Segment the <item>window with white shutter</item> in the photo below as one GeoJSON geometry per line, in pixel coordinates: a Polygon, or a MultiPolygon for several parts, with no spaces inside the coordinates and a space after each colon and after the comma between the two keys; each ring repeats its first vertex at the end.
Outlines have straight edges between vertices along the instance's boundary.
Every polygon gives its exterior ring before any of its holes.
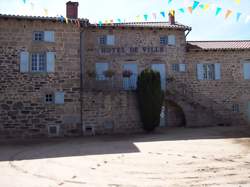
{"type": "Polygon", "coordinates": [[[197,79],[200,80],[204,80],[204,71],[203,64],[197,64],[197,79]]]}
{"type": "Polygon", "coordinates": [[[200,80],[220,80],[221,78],[221,64],[217,63],[215,64],[197,64],[197,79],[200,80]]]}
{"type": "Polygon", "coordinates": [[[25,72],[29,72],[29,53],[27,52],[21,52],[20,55],[20,72],[25,73],[25,72]]]}
{"type": "Polygon", "coordinates": [[[215,80],[220,80],[221,78],[221,64],[217,63],[215,65],[215,80]]]}
{"type": "Polygon", "coordinates": [[[182,72],[186,72],[187,66],[186,64],[179,64],[179,71],[182,72]]]}

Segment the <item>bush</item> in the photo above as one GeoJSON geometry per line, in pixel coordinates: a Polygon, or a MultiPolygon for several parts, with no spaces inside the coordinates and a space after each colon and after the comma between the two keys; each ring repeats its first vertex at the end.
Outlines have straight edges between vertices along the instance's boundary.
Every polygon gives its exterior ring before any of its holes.
{"type": "Polygon", "coordinates": [[[143,125],[144,130],[148,132],[153,131],[158,125],[159,127],[160,119],[160,115],[164,97],[164,93],[161,89],[161,81],[159,72],[154,72],[154,71],[150,69],[146,69],[139,75],[137,83],[137,96],[139,107],[141,120],[143,125]]]}

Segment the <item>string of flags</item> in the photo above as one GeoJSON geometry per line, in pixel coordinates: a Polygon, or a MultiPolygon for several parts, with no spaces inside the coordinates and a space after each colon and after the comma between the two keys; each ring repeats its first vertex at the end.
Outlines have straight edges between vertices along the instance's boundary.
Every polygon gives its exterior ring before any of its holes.
{"type": "MultiPolygon", "coordinates": [[[[191,14],[198,9],[200,9],[204,11],[205,12],[209,10],[210,9],[215,11],[214,15],[217,16],[222,15],[223,12],[225,12],[224,17],[225,20],[234,15],[235,15],[235,19],[238,23],[242,17],[245,16],[246,18],[245,23],[246,23],[250,22],[250,15],[244,15],[243,13],[231,10],[232,9],[225,9],[219,6],[217,6],[213,3],[201,3],[200,1],[194,0],[183,0],[186,6],[182,7],[179,8],[175,10],[178,13],[182,14],[187,13],[191,14]],[[192,1],[191,3],[190,5],[190,1],[192,1]]],[[[155,12],[151,14],[137,15],[136,17],[136,21],[148,21],[153,19],[155,21],[159,18],[165,18],[168,13],[167,11],[160,11],[158,15],[156,12],[155,12]]],[[[122,23],[122,20],[123,19],[119,18],[115,21],[114,19],[102,21],[100,21],[95,25],[103,26],[101,25],[108,24],[112,24],[115,22],[122,23]]],[[[69,20],[67,17],[59,16],[58,19],[61,22],[68,24],[69,22],[72,23],[72,20],[69,20]]],[[[30,1],[29,3],[33,11],[35,4],[29,0],[22,0],[23,3],[26,4],[30,1]]],[[[48,16],[48,9],[44,7],[43,12],[44,16],[48,16]]],[[[231,0],[233,1],[237,4],[241,4],[241,0],[231,0]]],[[[181,1],[179,0],[167,0],[169,5],[170,4],[174,1],[181,1]]],[[[79,20],[73,23],[77,25],[77,26],[81,26],[79,20]]],[[[170,14],[172,14],[174,10],[170,10],[170,14]]]]}

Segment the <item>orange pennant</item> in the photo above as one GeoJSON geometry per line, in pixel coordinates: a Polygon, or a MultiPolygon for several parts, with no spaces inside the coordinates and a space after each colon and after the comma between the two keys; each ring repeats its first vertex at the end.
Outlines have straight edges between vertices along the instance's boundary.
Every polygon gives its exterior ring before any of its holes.
{"type": "Polygon", "coordinates": [[[225,16],[225,20],[226,19],[232,14],[232,11],[231,10],[227,10],[227,12],[225,16]]]}
{"type": "Polygon", "coordinates": [[[192,7],[188,7],[188,11],[189,11],[191,15],[193,11],[193,8],[192,7]]]}

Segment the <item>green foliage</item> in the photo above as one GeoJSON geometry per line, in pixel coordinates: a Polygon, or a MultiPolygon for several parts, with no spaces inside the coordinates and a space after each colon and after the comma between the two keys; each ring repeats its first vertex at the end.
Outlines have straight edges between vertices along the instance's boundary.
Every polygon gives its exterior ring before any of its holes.
{"type": "Polygon", "coordinates": [[[163,103],[164,95],[163,91],[161,89],[161,81],[159,72],[154,72],[154,71],[150,69],[146,69],[139,75],[137,83],[137,95],[140,113],[141,118],[144,130],[149,131],[147,132],[153,131],[158,125],[159,127],[161,108],[163,103]]]}

